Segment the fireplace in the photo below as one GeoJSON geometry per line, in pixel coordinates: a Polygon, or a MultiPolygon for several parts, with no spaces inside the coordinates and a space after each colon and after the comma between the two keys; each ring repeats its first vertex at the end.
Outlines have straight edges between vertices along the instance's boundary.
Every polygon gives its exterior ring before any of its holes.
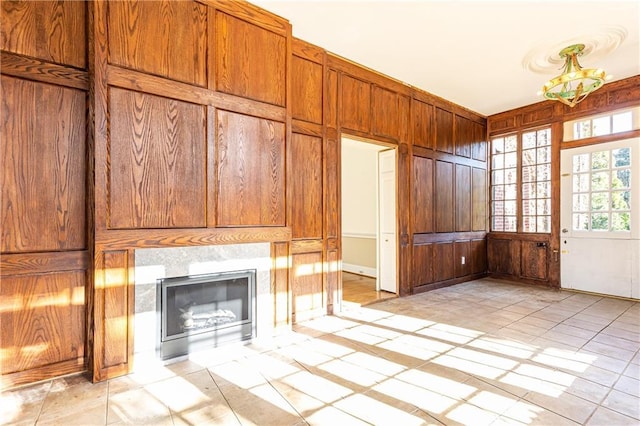
{"type": "Polygon", "coordinates": [[[255,316],[256,270],[244,270],[242,271],[222,272],[192,276],[157,279],[157,312],[159,316],[158,325],[158,355],[163,360],[186,354],[194,350],[217,346],[224,343],[252,339],[255,335],[255,316]]]}

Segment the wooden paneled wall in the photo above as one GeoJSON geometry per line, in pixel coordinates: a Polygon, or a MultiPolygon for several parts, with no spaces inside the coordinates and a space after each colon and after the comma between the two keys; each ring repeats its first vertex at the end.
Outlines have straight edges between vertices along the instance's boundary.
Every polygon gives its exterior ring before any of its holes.
{"type": "MultiPolygon", "coordinates": [[[[559,163],[561,150],[583,145],[605,142],[620,138],[620,134],[563,143],[563,122],[640,104],[640,75],[624,80],[608,83],[573,108],[555,102],[542,102],[491,116],[487,120],[489,137],[518,132],[543,126],[551,126],[552,136],[552,199],[551,232],[546,234],[508,233],[492,232],[487,235],[488,253],[488,270],[492,275],[531,284],[560,287],[560,170],[559,163]]],[[[640,133],[635,131],[621,137],[637,137],[640,133]]]]}
{"type": "Polygon", "coordinates": [[[86,116],[88,81],[86,54],[87,46],[85,31],[87,6],[84,2],[24,2],[2,1],[0,24],[2,122],[0,126],[1,189],[0,294],[0,388],[40,380],[51,376],[82,371],[85,363],[85,291],[90,257],[86,205],[89,144],[86,135],[86,116]]]}
{"type": "Polygon", "coordinates": [[[399,294],[404,295],[481,276],[486,269],[485,237],[487,220],[485,119],[470,111],[328,53],[321,48],[292,37],[290,23],[241,0],[87,2],[2,2],[2,104],[4,111],[0,143],[2,151],[2,313],[1,351],[12,359],[2,363],[3,386],[24,383],[86,369],[95,382],[127,373],[133,362],[134,252],[137,248],[261,242],[271,243],[274,328],[288,330],[293,322],[341,310],[340,139],[343,134],[397,146],[399,261],[399,294]]]}

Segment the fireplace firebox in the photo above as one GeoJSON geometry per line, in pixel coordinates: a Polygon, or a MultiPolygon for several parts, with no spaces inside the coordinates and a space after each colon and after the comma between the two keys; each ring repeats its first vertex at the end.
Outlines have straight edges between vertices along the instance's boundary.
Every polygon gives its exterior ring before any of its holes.
{"type": "Polygon", "coordinates": [[[157,348],[158,356],[164,360],[187,354],[195,350],[218,346],[225,343],[250,339],[255,337],[255,318],[256,270],[243,270],[241,271],[223,272],[189,276],[165,278],[157,280],[158,343],[157,348]]]}

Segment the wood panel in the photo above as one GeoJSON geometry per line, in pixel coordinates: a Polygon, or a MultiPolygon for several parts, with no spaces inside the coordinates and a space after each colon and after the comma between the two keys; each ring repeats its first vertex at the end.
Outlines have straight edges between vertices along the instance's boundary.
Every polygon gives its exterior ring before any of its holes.
{"type": "Polygon", "coordinates": [[[339,141],[333,138],[326,138],[324,162],[325,174],[325,213],[324,217],[325,221],[325,238],[338,238],[339,233],[340,213],[340,176],[339,172],[340,156],[340,146],[339,141]]]}
{"type": "Polygon", "coordinates": [[[49,273],[12,276],[3,276],[0,288],[0,298],[2,305],[0,312],[0,333],[2,344],[2,360],[0,371],[3,375],[37,368],[60,362],[81,359],[84,355],[85,294],[85,272],[80,270],[49,273]]]}
{"type": "Polygon", "coordinates": [[[437,160],[435,170],[436,179],[434,188],[435,196],[435,232],[454,232],[454,214],[455,210],[454,201],[454,167],[453,163],[437,160]]]}
{"type": "Polygon", "coordinates": [[[337,127],[338,112],[338,73],[334,70],[329,70],[326,74],[326,88],[323,95],[324,101],[325,122],[327,126],[335,128],[337,127]]]}
{"type": "Polygon", "coordinates": [[[0,6],[0,22],[0,50],[11,52],[51,62],[70,66],[82,69],[86,69],[86,3],[71,1],[1,1],[0,6]]]}
{"type": "Polygon", "coordinates": [[[453,154],[454,150],[453,133],[453,113],[437,107],[435,109],[435,148],[439,151],[453,154]]]}
{"type": "Polygon", "coordinates": [[[471,148],[473,144],[474,136],[473,129],[474,122],[462,116],[456,115],[454,120],[455,126],[455,151],[456,155],[469,158],[471,155],[471,148]]]}
{"type": "Polygon", "coordinates": [[[285,127],[283,123],[243,115],[225,111],[218,111],[217,144],[217,172],[218,180],[217,225],[222,226],[285,226],[285,127]]]}
{"type": "Polygon", "coordinates": [[[272,253],[273,261],[271,277],[272,281],[271,292],[274,299],[274,325],[276,329],[286,329],[289,324],[290,303],[289,296],[289,286],[288,273],[289,269],[288,244],[283,242],[272,244],[272,253]]]}
{"type": "Polygon", "coordinates": [[[280,106],[286,106],[286,72],[287,38],[260,27],[218,11],[216,15],[215,74],[215,88],[220,91],[280,106]]]}
{"type": "Polygon", "coordinates": [[[470,241],[456,241],[454,244],[454,253],[455,275],[457,277],[463,277],[471,274],[472,269],[471,246],[470,241]]]}
{"type": "Polygon", "coordinates": [[[455,211],[456,221],[455,230],[459,232],[472,230],[472,193],[471,168],[472,167],[460,164],[455,164],[455,183],[456,187],[455,194],[455,211]]]}
{"type": "Polygon", "coordinates": [[[329,316],[341,310],[342,292],[340,259],[339,250],[330,249],[326,251],[326,271],[326,285],[325,292],[327,297],[326,304],[327,302],[326,312],[329,316]]]}
{"type": "Polygon", "coordinates": [[[292,94],[291,113],[294,118],[311,122],[321,124],[323,115],[323,69],[322,65],[294,55],[292,58],[292,69],[291,78],[292,94]]]}
{"type": "Polygon", "coordinates": [[[520,241],[521,247],[520,253],[521,255],[521,264],[520,268],[522,277],[540,280],[546,280],[548,277],[548,245],[546,242],[536,241],[520,241]]]}
{"type": "Polygon", "coordinates": [[[294,323],[306,320],[324,314],[323,268],[322,261],[322,252],[316,253],[305,253],[292,255],[291,283],[292,301],[292,315],[294,323]]]}
{"type": "Polygon", "coordinates": [[[478,123],[474,122],[472,129],[472,138],[471,157],[475,160],[486,162],[487,160],[487,156],[486,127],[478,123]]]}
{"type": "Polygon", "coordinates": [[[432,258],[433,280],[435,282],[443,281],[451,279],[455,277],[454,257],[455,255],[453,242],[446,242],[442,243],[437,243],[432,245],[432,258]]]}
{"type": "Polygon", "coordinates": [[[129,363],[129,329],[130,325],[129,316],[129,306],[132,302],[133,292],[128,280],[129,266],[127,251],[112,251],[102,253],[102,269],[95,273],[101,275],[103,285],[100,311],[102,315],[98,322],[103,327],[102,342],[102,351],[100,355],[103,369],[129,363]]]}
{"type": "Polygon", "coordinates": [[[433,106],[423,102],[414,99],[412,100],[413,122],[413,145],[420,146],[426,148],[433,149],[433,140],[434,134],[433,123],[433,106]]]}
{"type": "Polygon", "coordinates": [[[412,275],[413,287],[431,283],[433,282],[433,268],[432,270],[433,261],[432,244],[413,245],[412,266],[412,275]]]}
{"type": "Polygon", "coordinates": [[[115,229],[132,228],[155,228],[200,227],[206,224],[205,212],[206,116],[205,107],[137,92],[113,88],[110,92],[110,191],[109,201],[110,227],[115,229]]]}
{"type": "Polygon", "coordinates": [[[108,13],[109,63],[199,86],[207,86],[207,7],[196,2],[179,2],[167,0],[155,1],[125,1],[109,2],[108,13]]]}
{"type": "Polygon", "coordinates": [[[486,239],[477,239],[470,242],[471,272],[471,273],[475,274],[479,274],[487,272],[487,248],[486,239]]]}
{"type": "Polygon", "coordinates": [[[413,158],[413,179],[411,179],[412,191],[412,195],[411,199],[412,205],[413,233],[426,233],[433,232],[434,228],[433,220],[434,212],[433,173],[433,160],[426,158],[415,156],[413,158]]]}
{"type": "Polygon", "coordinates": [[[471,223],[471,230],[476,231],[482,231],[487,230],[487,192],[488,188],[487,171],[484,169],[473,167],[472,169],[471,184],[471,212],[472,216],[471,223]]]}
{"type": "Polygon", "coordinates": [[[373,85],[371,92],[371,130],[374,135],[386,137],[399,140],[399,105],[398,96],[395,92],[373,85]]]}
{"type": "Polygon", "coordinates": [[[89,76],[87,71],[74,69],[63,65],[54,64],[38,59],[31,58],[3,51],[0,51],[0,62],[2,65],[2,74],[47,83],[84,90],[88,90],[89,84],[89,76]]]}
{"type": "Polygon", "coordinates": [[[68,271],[86,270],[89,265],[89,254],[87,250],[81,251],[46,252],[32,253],[25,253],[3,254],[0,258],[0,276],[17,275],[31,275],[41,273],[68,271]]]}
{"type": "Polygon", "coordinates": [[[339,110],[340,116],[340,124],[342,128],[365,132],[369,132],[371,123],[371,91],[370,84],[344,74],[342,74],[340,83],[340,106],[339,110]]]}
{"type": "Polygon", "coordinates": [[[292,215],[290,223],[292,230],[293,239],[308,238],[322,238],[323,205],[322,164],[322,139],[315,137],[297,134],[293,134],[290,145],[291,153],[291,174],[290,179],[291,191],[292,215]]]}
{"type": "Polygon", "coordinates": [[[3,113],[3,124],[0,128],[0,151],[3,163],[1,174],[2,179],[0,220],[2,224],[2,234],[0,249],[3,253],[17,252],[76,250],[86,248],[85,190],[86,172],[85,148],[86,116],[85,93],[79,90],[13,78],[2,75],[0,93],[3,113]]]}
{"type": "Polygon", "coordinates": [[[488,270],[492,273],[505,274],[509,275],[513,274],[511,247],[511,241],[507,239],[491,239],[493,238],[487,240],[487,252],[488,270]]]}

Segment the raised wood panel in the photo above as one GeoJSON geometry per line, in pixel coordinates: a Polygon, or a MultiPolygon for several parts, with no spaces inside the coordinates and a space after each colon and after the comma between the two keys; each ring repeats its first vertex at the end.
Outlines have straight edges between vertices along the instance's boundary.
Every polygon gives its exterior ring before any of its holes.
{"type": "Polygon", "coordinates": [[[2,345],[2,361],[0,371],[3,375],[27,370],[84,357],[85,289],[85,270],[40,274],[9,276],[3,276],[0,288],[0,298],[2,305],[0,312],[0,333],[2,345]]]}
{"type": "Polygon", "coordinates": [[[454,243],[454,253],[455,275],[457,277],[463,277],[471,274],[472,268],[471,246],[470,241],[458,241],[454,243]]]}
{"type": "Polygon", "coordinates": [[[206,117],[205,107],[175,100],[116,88],[110,90],[110,160],[109,226],[114,229],[133,228],[158,228],[201,227],[206,225],[205,211],[206,117]]]}
{"type": "Polygon", "coordinates": [[[487,242],[487,252],[488,268],[489,272],[509,275],[513,274],[512,258],[511,251],[511,240],[503,239],[496,239],[490,238],[487,242]]]}
{"type": "Polygon", "coordinates": [[[522,277],[540,280],[546,280],[548,277],[548,245],[546,242],[528,241],[521,241],[521,248],[520,252],[521,256],[521,264],[520,268],[522,277]]]}
{"type": "Polygon", "coordinates": [[[286,71],[287,41],[286,37],[221,12],[216,12],[215,77],[215,89],[228,93],[280,106],[285,106],[286,96],[286,71]]]}
{"type": "Polygon", "coordinates": [[[453,163],[437,160],[435,173],[436,179],[434,188],[435,196],[435,232],[454,232],[454,214],[455,210],[454,201],[454,167],[453,163]]]}
{"type": "Polygon", "coordinates": [[[412,275],[413,287],[431,283],[433,282],[433,272],[432,267],[433,263],[432,244],[426,244],[422,245],[413,245],[412,268],[412,275]]]}
{"type": "Polygon", "coordinates": [[[412,190],[412,195],[411,199],[412,203],[413,233],[428,233],[433,232],[434,228],[433,219],[434,211],[433,174],[433,160],[426,158],[413,156],[413,179],[411,180],[412,190]]]}
{"type": "Polygon", "coordinates": [[[548,124],[552,122],[555,107],[555,103],[548,103],[546,107],[542,108],[538,108],[532,111],[529,111],[522,114],[522,126],[532,126],[538,124],[548,124]]]}
{"type": "Polygon", "coordinates": [[[337,117],[338,95],[338,73],[334,70],[328,70],[326,77],[326,89],[324,92],[325,101],[324,102],[326,125],[330,127],[337,128],[337,117]]]}
{"type": "Polygon", "coordinates": [[[243,115],[225,111],[218,111],[217,154],[218,179],[217,226],[285,226],[285,127],[283,123],[243,115]]]}
{"type": "Polygon", "coordinates": [[[412,102],[413,118],[413,143],[414,145],[432,149],[433,147],[433,137],[434,135],[432,122],[433,120],[433,106],[417,100],[413,98],[412,102]]]}
{"type": "Polygon", "coordinates": [[[331,249],[326,251],[326,255],[327,263],[326,267],[327,271],[326,278],[326,288],[325,290],[327,298],[327,314],[331,315],[340,310],[336,307],[341,304],[341,274],[338,250],[331,249]]]}
{"type": "Polygon", "coordinates": [[[482,239],[480,240],[472,240],[470,243],[471,273],[476,274],[485,273],[487,270],[487,248],[486,239],[482,239]]]}
{"type": "Polygon", "coordinates": [[[454,246],[454,242],[447,242],[443,243],[437,243],[432,245],[432,257],[433,281],[435,282],[444,281],[455,277],[454,257],[455,255],[454,246]]]}
{"type": "Polygon", "coordinates": [[[435,126],[436,130],[435,137],[435,148],[439,151],[453,154],[454,150],[453,141],[453,114],[450,112],[437,107],[435,108],[435,126]]]}
{"type": "Polygon", "coordinates": [[[610,90],[609,96],[610,104],[615,105],[625,104],[629,102],[638,102],[640,99],[640,84],[628,84],[621,88],[613,90],[610,90]]]}
{"type": "Polygon", "coordinates": [[[289,314],[290,310],[288,276],[289,267],[288,248],[288,243],[281,242],[272,244],[272,254],[273,258],[272,273],[272,286],[271,293],[274,298],[274,325],[276,329],[281,328],[285,328],[289,323],[289,314]]]}
{"type": "Polygon", "coordinates": [[[128,251],[113,251],[102,253],[102,270],[95,272],[101,275],[103,284],[101,301],[102,305],[100,310],[103,316],[98,321],[102,327],[102,354],[100,354],[103,368],[106,368],[128,363],[129,351],[129,306],[131,302],[132,293],[128,279],[128,251]]]}
{"type": "Polygon", "coordinates": [[[185,2],[166,0],[156,1],[123,1],[109,2],[108,9],[109,63],[200,86],[207,86],[207,7],[196,2],[185,2]]]}
{"type": "Polygon", "coordinates": [[[455,118],[455,151],[456,155],[469,158],[471,155],[471,149],[473,144],[474,138],[473,128],[474,122],[464,117],[456,115],[455,118]]]}
{"type": "Polygon", "coordinates": [[[455,194],[455,207],[456,223],[455,230],[459,232],[464,231],[472,231],[472,193],[471,172],[471,168],[472,167],[460,164],[455,164],[455,183],[456,187],[455,194]]]}
{"type": "Polygon", "coordinates": [[[504,115],[493,116],[488,122],[489,132],[493,134],[513,129],[516,127],[516,116],[509,113],[505,113],[504,115]]]}
{"type": "Polygon", "coordinates": [[[322,252],[310,253],[296,254],[292,255],[291,283],[292,301],[292,313],[295,323],[324,314],[323,274],[322,257],[322,252]]]}
{"type": "Polygon", "coordinates": [[[340,211],[340,180],[339,175],[340,153],[340,146],[338,140],[331,138],[327,138],[324,163],[325,171],[325,213],[324,217],[326,222],[325,226],[326,232],[325,238],[338,238],[339,231],[340,211]]]}
{"type": "Polygon", "coordinates": [[[82,69],[86,68],[86,2],[67,1],[1,1],[0,6],[0,50],[7,51],[47,61],[70,66],[82,69]]]}
{"type": "Polygon", "coordinates": [[[371,110],[371,89],[369,83],[356,79],[347,75],[342,74],[340,87],[341,91],[340,114],[340,125],[344,128],[364,132],[369,132],[370,128],[371,118],[370,114],[371,110]]]}
{"type": "Polygon", "coordinates": [[[85,144],[86,134],[86,95],[83,91],[9,77],[2,75],[1,79],[0,96],[3,113],[3,122],[0,128],[0,151],[2,160],[1,177],[2,183],[0,221],[2,228],[0,250],[5,253],[47,251],[77,250],[86,248],[85,190],[86,174],[85,144]]]}
{"type": "Polygon", "coordinates": [[[322,228],[323,214],[322,203],[323,197],[322,174],[322,139],[315,137],[297,134],[293,134],[290,145],[291,153],[291,175],[290,179],[291,191],[292,215],[291,219],[292,237],[296,239],[303,238],[322,238],[322,228]]]}
{"type": "Polygon", "coordinates": [[[479,160],[485,162],[487,161],[487,152],[486,131],[486,127],[478,123],[473,122],[472,131],[472,138],[471,157],[475,160],[479,160]]]}
{"type": "Polygon", "coordinates": [[[371,91],[372,102],[371,105],[372,120],[371,125],[373,134],[377,136],[382,136],[394,139],[399,139],[399,101],[396,93],[374,85],[371,91]]]}
{"type": "Polygon", "coordinates": [[[482,231],[487,229],[487,187],[488,183],[487,178],[487,170],[473,167],[472,170],[471,186],[471,207],[472,221],[471,226],[473,231],[482,231]]]}
{"type": "Polygon", "coordinates": [[[320,124],[322,123],[323,111],[323,69],[322,65],[294,55],[292,58],[292,69],[291,78],[292,94],[291,111],[294,118],[320,124]]]}

